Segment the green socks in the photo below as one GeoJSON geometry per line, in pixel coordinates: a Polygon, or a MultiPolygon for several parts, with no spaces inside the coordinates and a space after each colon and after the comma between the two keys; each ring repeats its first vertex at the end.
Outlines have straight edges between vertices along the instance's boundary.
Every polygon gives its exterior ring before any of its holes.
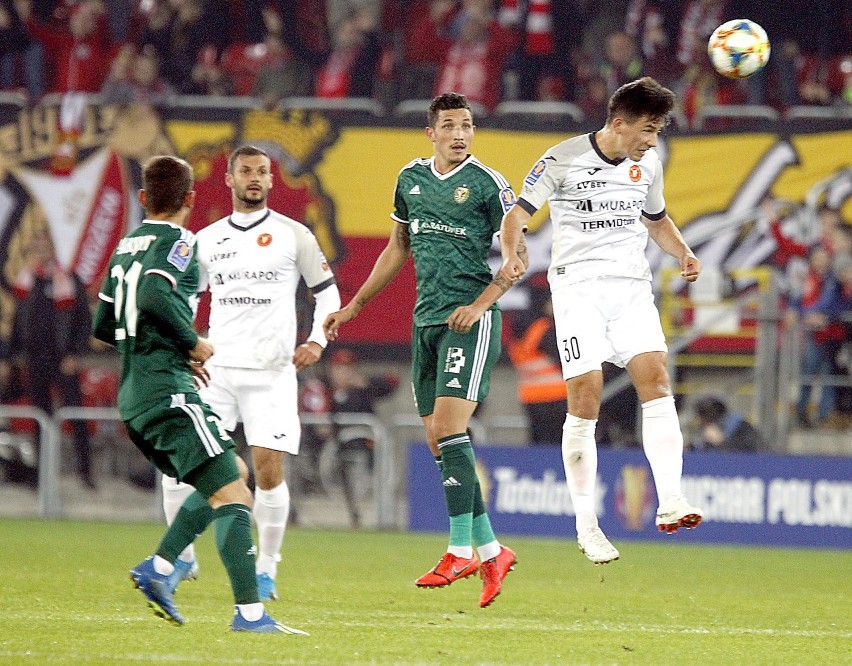
{"type": "Polygon", "coordinates": [[[186,500],[179,510],[172,524],[163,537],[156,554],[168,561],[173,563],[184,549],[196,539],[207,527],[213,519],[214,512],[204,497],[195,490],[186,500]]]}
{"type": "Polygon", "coordinates": [[[223,505],[214,511],[201,494],[195,491],[186,499],[155,553],[172,564],[180,553],[202,533],[210,523],[214,522],[216,543],[222,561],[228,573],[237,605],[259,602],[255,569],[256,548],[251,534],[251,511],[247,505],[235,503],[223,505]]]}
{"type": "Polygon", "coordinates": [[[251,511],[245,504],[225,504],[214,511],[214,521],[216,542],[221,559],[228,573],[234,594],[236,604],[247,604],[259,602],[255,569],[256,548],[253,542],[251,530],[251,511]]]}
{"type": "Polygon", "coordinates": [[[473,451],[469,439],[465,433],[442,438],[438,441],[442,454],[442,480],[450,521],[449,546],[471,546],[474,509],[477,493],[478,480],[476,476],[473,451]]]}

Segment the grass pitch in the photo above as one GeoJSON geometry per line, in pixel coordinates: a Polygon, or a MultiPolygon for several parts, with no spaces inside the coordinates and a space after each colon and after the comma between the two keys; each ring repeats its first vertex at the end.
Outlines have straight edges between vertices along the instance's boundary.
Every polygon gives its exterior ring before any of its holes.
{"type": "Polygon", "coordinates": [[[181,585],[176,600],[188,624],[176,628],[153,616],[128,579],[127,570],[154,549],[163,530],[162,525],[20,520],[0,520],[0,599],[4,605],[0,629],[0,664],[73,664],[605,664],[655,665],[766,664],[849,664],[852,659],[852,560],[850,552],[681,546],[675,536],[661,536],[659,544],[620,542],[621,561],[595,568],[577,549],[574,541],[506,538],[520,562],[505,582],[502,595],[489,609],[478,609],[479,578],[461,580],[444,590],[419,590],[413,580],[433,565],[445,548],[445,536],[290,529],[285,540],[278,601],[267,605],[271,614],[286,624],[310,632],[310,637],[233,634],[227,631],[232,611],[230,589],[209,532],[199,540],[201,579],[181,585]]]}

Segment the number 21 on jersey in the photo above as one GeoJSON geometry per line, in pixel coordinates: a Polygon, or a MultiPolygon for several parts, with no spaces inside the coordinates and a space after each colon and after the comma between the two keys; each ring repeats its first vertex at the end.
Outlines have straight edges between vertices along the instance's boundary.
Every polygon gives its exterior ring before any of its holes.
{"type": "Polygon", "coordinates": [[[115,337],[117,341],[136,336],[138,316],[136,297],[139,278],[142,270],[142,264],[138,262],[133,262],[127,272],[122,265],[115,265],[111,270],[111,277],[116,280],[114,299],[114,313],[116,325],[115,337]]]}

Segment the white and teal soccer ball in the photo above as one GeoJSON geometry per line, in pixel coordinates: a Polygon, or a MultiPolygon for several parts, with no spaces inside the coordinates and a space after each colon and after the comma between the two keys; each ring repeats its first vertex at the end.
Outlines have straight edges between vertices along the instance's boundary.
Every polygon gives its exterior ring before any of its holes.
{"type": "Polygon", "coordinates": [[[761,70],[767,63],[770,53],[770,43],[767,35],[763,28],[753,21],[746,19],[735,19],[719,26],[712,34],[708,43],[708,54],[715,69],[724,76],[737,79],[748,77],[761,70]]]}

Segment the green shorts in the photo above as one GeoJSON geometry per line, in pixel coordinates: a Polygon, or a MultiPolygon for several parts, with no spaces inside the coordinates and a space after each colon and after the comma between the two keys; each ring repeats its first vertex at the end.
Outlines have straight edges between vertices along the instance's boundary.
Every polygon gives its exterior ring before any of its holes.
{"type": "Polygon", "coordinates": [[[412,384],[417,409],[420,416],[426,416],[433,413],[436,398],[440,396],[456,397],[479,403],[487,396],[490,384],[490,374],[501,353],[502,315],[501,310],[494,309],[486,312],[467,334],[456,333],[444,325],[414,327],[412,334],[412,384]]]}
{"type": "Polygon", "coordinates": [[[171,400],[136,417],[124,422],[130,436],[137,447],[162,473],[182,481],[198,467],[225,452],[233,456],[234,442],[223,428],[217,415],[194,393],[171,395],[171,400]]]}

